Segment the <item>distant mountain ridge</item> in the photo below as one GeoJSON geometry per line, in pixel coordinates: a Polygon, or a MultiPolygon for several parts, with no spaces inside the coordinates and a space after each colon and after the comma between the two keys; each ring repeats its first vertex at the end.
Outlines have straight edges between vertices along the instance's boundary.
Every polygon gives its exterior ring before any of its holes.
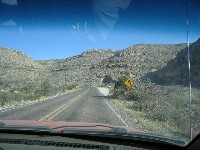
{"type": "MultiPolygon", "coordinates": [[[[38,61],[32,59],[27,55],[19,51],[7,48],[0,48],[0,74],[1,78],[0,79],[2,84],[22,84],[26,82],[34,83],[36,84],[43,81],[47,79],[53,84],[60,85],[73,84],[75,83],[79,85],[87,84],[92,85],[101,83],[106,76],[109,76],[112,80],[116,80],[119,76],[128,75],[132,76],[134,78],[138,78],[142,77],[146,74],[157,71],[167,66],[170,60],[176,59],[178,53],[179,54],[187,48],[187,44],[138,44],[119,51],[110,50],[98,49],[86,51],[79,55],[72,57],[64,59],[48,60],[42,60],[38,61]]],[[[194,43],[199,43],[199,39],[198,41],[194,43]]],[[[199,45],[197,46],[199,49],[199,45]]]]}

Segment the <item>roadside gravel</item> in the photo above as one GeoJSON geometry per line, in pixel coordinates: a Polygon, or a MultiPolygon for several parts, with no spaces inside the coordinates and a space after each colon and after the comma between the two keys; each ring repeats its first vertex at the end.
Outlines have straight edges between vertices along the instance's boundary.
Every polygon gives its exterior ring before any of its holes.
{"type": "Polygon", "coordinates": [[[107,96],[107,98],[105,99],[110,105],[117,113],[118,114],[120,115],[129,127],[131,127],[141,130],[148,132],[150,131],[146,130],[144,126],[131,114],[127,111],[125,106],[120,103],[120,100],[114,99],[109,98],[109,89],[107,88],[102,87],[98,87],[99,92],[105,96],[107,96]]]}

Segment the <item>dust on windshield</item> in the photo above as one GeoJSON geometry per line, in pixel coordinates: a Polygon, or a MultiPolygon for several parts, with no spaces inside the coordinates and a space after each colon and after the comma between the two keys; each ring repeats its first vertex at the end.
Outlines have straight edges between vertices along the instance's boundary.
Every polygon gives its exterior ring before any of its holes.
{"type": "Polygon", "coordinates": [[[200,116],[199,112],[200,64],[199,59],[200,39],[200,4],[198,0],[185,1],[179,0],[111,0],[107,1],[97,0],[28,0],[0,0],[0,116],[0,120],[27,120],[80,122],[93,123],[101,123],[118,126],[132,127],[148,133],[177,138],[187,142],[194,138],[199,132],[200,116]]]}

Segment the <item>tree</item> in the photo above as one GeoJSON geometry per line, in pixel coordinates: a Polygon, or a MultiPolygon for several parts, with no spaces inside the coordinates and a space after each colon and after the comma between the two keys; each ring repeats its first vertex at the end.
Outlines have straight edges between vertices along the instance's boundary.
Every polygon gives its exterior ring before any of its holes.
{"type": "Polygon", "coordinates": [[[129,78],[126,76],[120,76],[119,78],[118,76],[117,82],[116,80],[115,87],[113,88],[118,89],[125,89],[125,83],[124,85],[125,81],[129,78]]]}

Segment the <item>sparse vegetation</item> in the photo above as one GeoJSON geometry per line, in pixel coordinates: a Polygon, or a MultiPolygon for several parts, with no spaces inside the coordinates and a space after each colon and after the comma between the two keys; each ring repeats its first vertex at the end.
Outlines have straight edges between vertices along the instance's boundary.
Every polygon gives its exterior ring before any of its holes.
{"type": "Polygon", "coordinates": [[[75,84],[73,84],[69,86],[68,85],[67,90],[71,90],[76,89],[77,85],[75,84]]]}
{"type": "MultiPolygon", "coordinates": [[[[189,106],[189,88],[182,86],[175,85],[177,86],[166,86],[156,85],[152,83],[147,80],[142,80],[140,79],[136,81],[136,85],[133,88],[132,92],[127,95],[123,93],[124,94],[112,97],[113,101],[117,105],[129,115],[126,116],[131,116],[141,122],[147,130],[148,130],[158,134],[163,134],[167,135],[168,134],[175,135],[175,137],[179,136],[187,140],[189,139],[189,110],[188,112],[189,106]],[[157,124],[155,129],[154,124],[157,124]],[[159,130],[157,130],[160,124],[159,130]]],[[[195,112],[193,117],[195,121],[194,126],[194,132],[196,136],[199,131],[198,126],[200,122],[199,113],[196,111],[200,108],[200,104],[197,104],[198,101],[199,91],[198,89],[193,89],[193,93],[192,98],[195,107],[194,112],[195,112]]],[[[114,91],[112,95],[115,95],[114,91]]]]}
{"type": "Polygon", "coordinates": [[[66,86],[62,86],[58,87],[53,85],[47,80],[44,81],[44,82],[38,85],[34,85],[29,83],[24,85],[20,88],[6,86],[6,90],[1,90],[0,93],[0,106],[5,106],[6,104],[10,104],[22,101],[30,101],[37,100],[44,97],[53,96],[59,93],[65,93],[66,91],[76,89],[78,85],[73,84],[73,85],[66,86]]]}
{"type": "MultiPolygon", "coordinates": [[[[104,50],[93,50],[84,52],[80,55],[65,59],[56,60],[36,61],[21,52],[6,48],[0,48],[0,56],[4,56],[0,58],[0,105],[3,106],[14,101],[24,100],[25,101],[38,99],[45,96],[46,97],[62,93],[68,90],[77,89],[76,82],[80,85],[100,85],[109,87],[115,85],[112,90],[113,95],[110,97],[116,100],[120,106],[124,108],[130,116],[136,117],[149,130],[154,130],[155,127],[161,126],[158,132],[163,132],[171,129],[171,133],[179,132],[186,136],[188,135],[188,89],[186,85],[188,81],[187,76],[187,64],[186,60],[187,56],[186,50],[187,44],[139,44],[120,51],[104,50]],[[128,78],[127,74],[132,74],[134,77],[135,84],[132,88],[132,93],[127,93],[124,83],[128,78]],[[147,75],[144,80],[141,78],[145,75],[147,75]],[[184,55],[183,62],[181,61],[184,55]]],[[[191,56],[191,73],[193,77],[192,83],[198,89],[193,89],[193,96],[192,94],[193,104],[194,132],[199,133],[200,118],[199,112],[200,108],[199,99],[199,72],[200,68],[199,61],[199,40],[191,45],[191,52],[196,54],[191,56]]]]}
{"type": "Polygon", "coordinates": [[[4,106],[7,101],[8,101],[8,97],[6,93],[4,92],[0,92],[0,105],[3,106],[4,106]]]}

